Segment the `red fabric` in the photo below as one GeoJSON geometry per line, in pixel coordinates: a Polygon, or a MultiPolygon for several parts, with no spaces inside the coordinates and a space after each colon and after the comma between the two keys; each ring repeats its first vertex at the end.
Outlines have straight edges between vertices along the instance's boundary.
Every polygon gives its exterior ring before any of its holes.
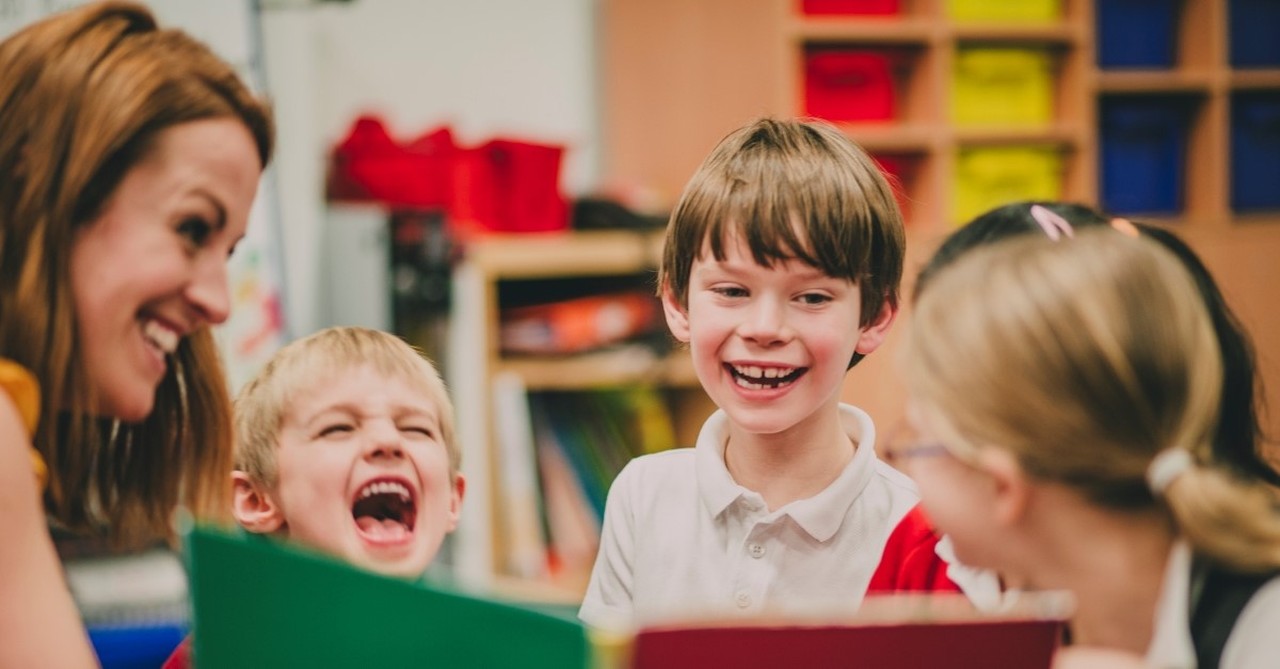
{"type": "Polygon", "coordinates": [[[381,120],[370,115],[358,118],[348,135],[333,149],[327,186],[329,200],[352,201],[378,201],[392,206],[440,209],[450,206],[453,191],[453,172],[458,151],[449,127],[441,127],[428,132],[410,142],[402,144],[391,137],[381,120]]]}
{"type": "Polygon", "coordinates": [[[869,584],[867,594],[883,594],[907,592],[961,592],[960,588],[946,576],[947,563],[937,556],[935,548],[940,538],[934,530],[932,524],[918,504],[897,525],[887,541],[880,563],[869,584]]]}
{"type": "Polygon", "coordinates": [[[170,656],[161,667],[161,669],[190,669],[191,665],[191,648],[192,638],[189,634],[175,649],[170,656]]]}

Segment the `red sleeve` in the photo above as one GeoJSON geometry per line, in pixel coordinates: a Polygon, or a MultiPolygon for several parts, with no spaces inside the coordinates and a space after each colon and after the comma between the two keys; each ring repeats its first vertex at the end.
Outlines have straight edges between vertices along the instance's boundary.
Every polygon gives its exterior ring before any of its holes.
{"type": "Polygon", "coordinates": [[[161,669],[190,669],[191,665],[190,656],[192,638],[190,634],[178,645],[170,656],[161,667],[161,669]]]}
{"type": "Polygon", "coordinates": [[[960,588],[946,576],[947,564],[934,551],[939,538],[921,507],[917,504],[896,526],[886,543],[881,561],[868,586],[867,594],[883,594],[899,592],[961,592],[960,588]]]}

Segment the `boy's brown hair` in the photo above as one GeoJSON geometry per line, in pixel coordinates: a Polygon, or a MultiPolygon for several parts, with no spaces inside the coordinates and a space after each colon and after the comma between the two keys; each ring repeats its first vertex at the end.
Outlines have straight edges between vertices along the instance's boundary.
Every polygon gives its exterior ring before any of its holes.
{"type": "Polygon", "coordinates": [[[886,301],[897,305],[905,250],[904,224],[891,187],[868,154],[834,126],[818,120],[781,120],[765,118],[732,132],[719,142],[688,182],[668,224],[659,277],[659,291],[669,290],[674,301],[686,307],[692,263],[708,248],[717,260],[725,259],[725,237],[740,233],[758,263],[765,265],[796,258],[834,277],[847,279],[859,286],[861,297],[861,326],[871,323],[886,301]]]}
{"type": "Polygon", "coordinates": [[[401,379],[421,389],[438,408],[442,441],[447,449],[451,473],[459,472],[461,454],[454,435],[453,409],[446,387],[432,363],[416,349],[394,335],[381,331],[356,327],[331,327],[291,343],[278,351],[257,375],[240,392],[235,401],[235,468],[268,487],[277,485],[276,453],[281,424],[297,393],[311,387],[318,381],[348,368],[366,364],[372,366],[380,375],[401,379]]]}

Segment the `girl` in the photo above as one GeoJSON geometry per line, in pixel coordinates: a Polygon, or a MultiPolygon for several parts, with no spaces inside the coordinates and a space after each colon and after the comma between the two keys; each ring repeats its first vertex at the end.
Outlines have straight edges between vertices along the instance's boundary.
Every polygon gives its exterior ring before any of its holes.
{"type": "Polygon", "coordinates": [[[921,438],[903,450],[901,461],[920,485],[924,508],[965,564],[998,572],[1035,589],[1070,589],[1079,601],[1071,632],[1075,643],[1143,655],[1148,664],[1165,667],[1206,666],[1260,667],[1273,665],[1280,642],[1271,631],[1280,620],[1280,529],[1272,492],[1213,465],[1212,446],[1222,383],[1222,365],[1213,326],[1191,276],[1176,258],[1152,242],[1101,230],[1075,230],[1069,243],[1054,244],[1047,236],[1026,236],[972,251],[937,273],[920,292],[904,358],[913,402],[911,418],[921,438]],[[1207,617],[1227,626],[1216,635],[1191,632],[1204,606],[1218,610],[1207,617]],[[1226,590],[1241,602],[1234,608],[1203,600],[1226,590]]]}

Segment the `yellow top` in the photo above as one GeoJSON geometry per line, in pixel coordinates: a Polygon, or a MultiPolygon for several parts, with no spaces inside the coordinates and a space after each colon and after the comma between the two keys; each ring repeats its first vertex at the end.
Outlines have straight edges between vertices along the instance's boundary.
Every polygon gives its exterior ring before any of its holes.
{"type": "MultiPolygon", "coordinates": [[[[40,399],[38,383],[32,374],[23,367],[7,359],[0,358],[0,388],[11,397],[30,436],[34,436],[39,416],[40,399]]],[[[31,455],[33,468],[37,478],[39,488],[43,490],[47,480],[47,468],[39,452],[32,448],[31,455]]]]}

